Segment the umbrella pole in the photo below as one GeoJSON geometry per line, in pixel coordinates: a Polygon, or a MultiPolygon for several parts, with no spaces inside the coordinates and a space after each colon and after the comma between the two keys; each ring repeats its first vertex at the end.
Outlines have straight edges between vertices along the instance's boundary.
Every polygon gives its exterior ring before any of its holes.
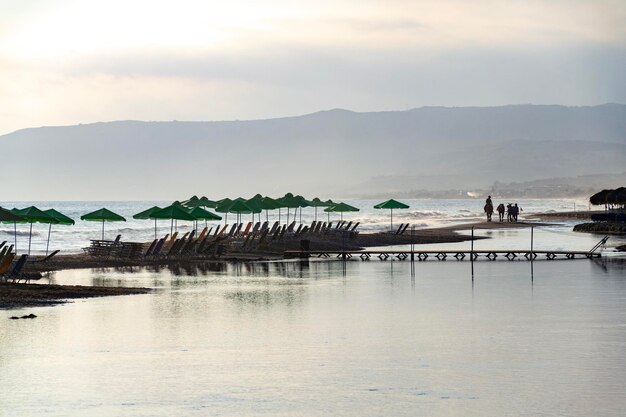
{"type": "Polygon", "coordinates": [[[317,223],[317,205],[315,208],[315,220],[317,223]]]}
{"type": "Polygon", "coordinates": [[[15,252],[17,255],[17,234],[16,227],[16,223],[14,220],[14,244],[15,252]]]}
{"type": "Polygon", "coordinates": [[[155,217],[155,239],[157,239],[157,220],[155,217]]]}
{"type": "Polygon", "coordinates": [[[279,208],[279,223],[280,225],[281,213],[281,208],[279,208]]]}
{"type": "Polygon", "coordinates": [[[32,231],[32,221],[30,224],[29,241],[29,246],[28,253],[30,256],[31,251],[31,247],[32,231]]]}
{"type": "Polygon", "coordinates": [[[391,213],[391,218],[390,231],[393,232],[393,208],[390,209],[391,213]]]}
{"type": "Polygon", "coordinates": [[[104,218],[102,221],[102,240],[104,240],[104,218]]]}
{"type": "Polygon", "coordinates": [[[50,223],[49,226],[49,230],[47,242],[46,251],[46,256],[48,255],[49,245],[51,230],[51,224],[53,223],[50,223]]]}
{"type": "Polygon", "coordinates": [[[300,225],[302,222],[302,206],[300,209],[300,225]]]}
{"type": "Polygon", "coordinates": [[[170,236],[173,236],[173,223],[174,221],[172,217],[171,222],[171,229],[170,236]]]}

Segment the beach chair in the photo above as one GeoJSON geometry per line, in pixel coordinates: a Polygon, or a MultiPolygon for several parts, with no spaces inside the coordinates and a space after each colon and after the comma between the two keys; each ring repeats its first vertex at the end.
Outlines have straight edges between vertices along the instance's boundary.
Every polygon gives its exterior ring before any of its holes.
{"type": "Polygon", "coordinates": [[[268,229],[269,229],[269,221],[265,221],[265,223],[264,221],[261,227],[261,230],[260,231],[262,232],[268,229]]]}
{"type": "Polygon", "coordinates": [[[271,240],[273,241],[278,239],[279,234],[282,229],[281,227],[275,227],[277,228],[273,228],[274,232],[274,233],[269,232],[272,236],[271,240]]]}
{"type": "Polygon", "coordinates": [[[198,237],[198,240],[202,240],[204,238],[208,231],[208,227],[205,227],[202,231],[198,237]]]}
{"type": "Polygon", "coordinates": [[[260,228],[261,224],[261,222],[256,222],[256,225],[255,223],[253,230],[252,228],[252,232],[253,234],[258,232],[260,228]]]}
{"type": "Polygon", "coordinates": [[[408,222],[407,225],[406,223],[400,232],[399,235],[403,235],[406,231],[410,225],[408,222]]]}
{"type": "Polygon", "coordinates": [[[150,254],[147,253],[146,256],[154,257],[158,257],[160,254],[165,242],[166,238],[160,238],[150,254]]]}
{"type": "Polygon", "coordinates": [[[295,227],[296,222],[295,220],[287,227],[286,232],[291,233],[292,233],[295,227]]]}
{"type": "Polygon", "coordinates": [[[18,280],[23,277],[22,274],[22,270],[27,260],[28,256],[27,254],[22,254],[11,270],[5,273],[2,278],[5,282],[9,280],[14,280],[12,281],[18,280]]]}
{"type": "Polygon", "coordinates": [[[0,250],[0,263],[4,257],[5,257],[7,253],[7,249],[9,248],[5,247],[0,250]]]}
{"type": "Polygon", "coordinates": [[[43,263],[47,262],[60,252],[60,250],[55,250],[48,255],[41,259],[33,260],[34,263],[43,263]]]}
{"type": "Polygon", "coordinates": [[[225,232],[228,226],[228,224],[225,224],[219,232],[218,234],[219,227],[218,225],[218,229],[216,231],[215,237],[221,237],[225,232]]]}
{"type": "Polygon", "coordinates": [[[8,253],[2,260],[0,263],[0,277],[2,277],[10,268],[13,261],[15,257],[15,253],[8,253]]]}
{"type": "Polygon", "coordinates": [[[242,233],[243,223],[239,223],[241,224],[238,224],[235,232],[233,236],[240,236],[242,233]]]}
{"type": "Polygon", "coordinates": [[[299,225],[295,232],[294,233],[295,236],[298,236],[300,233],[303,227],[303,224],[299,224],[299,225]]]}
{"type": "Polygon", "coordinates": [[[351,232],[355,232],[357,228],[360,224],[360,222],[356,222],[350,231],[351,232]]]}
{"type": "Polygon", "coordinates": [[[404,227],[404,223],[401,223],[397,230],[392,234],[398,235],[403,228],[404,227]]]}
{"type": "Polygon", "coordinates": [[[0,244],[0,248],[3,248],[7,242],[6,240],[1,243],[0,244]]]}
{"type": "Polygon", "coordinates": [[[283,239],[287,229],[287,225],[285,224],[280,231],[279,235],[278,236],[278,240],[282,240],[283,239]]]}
{"type": "Polygon", "coordinates": [[[270,231],[269,232],[270,235],[274,235],[276,231],[276,230],[279,226],[279,222],[277,220],[273,225],[270,231]]]}
{"type": "Polygon", "coordinates": [[[261,233],[258,240],[257,240],[256,245],[253,246],[255,247],[259,247],[259,246],[267,243],[267,237],[269,232],[269,228],[265,228],[261,233]]]}
{"type": "Polygon", "coordinates": [[[248,222],[245,229],[244,230],[242,234],[245,236],[247,236],[249,234],[250,230],[252,227],[252,222],[248,222]]]}
{"type": "Polygon", "coordinates": [[[154,239],[147,249],[144,254],[144,257],[147,257],[151,255],[156,246],[158,242],[158,239],[154,239]]]}

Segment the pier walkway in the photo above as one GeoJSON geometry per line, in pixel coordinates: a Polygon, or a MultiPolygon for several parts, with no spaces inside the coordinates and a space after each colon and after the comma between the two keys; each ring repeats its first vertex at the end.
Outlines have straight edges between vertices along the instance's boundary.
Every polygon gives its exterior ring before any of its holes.
{"type": "Polygon", "coordinates": [[[368,261],[375,257],[383,261],[391,259],[417,261],[425,261],[429,259],[444,261],[450,258],[458,261],[469,260],[473,261],[481,258],[485,260],[494,261],[499,258],[511,261],[516,260],[534,260],[539,258],[548,260],[586,258],[600,257],[600,252],[588,251],[537,250],[477,250],[473,251],[451,250],[391,250],[337,251],[308,251],[290,250],[284,252],[285,258],[308,258],[312,257],[323,258],[329,258],[334,257],[342,259],[349,259],[357,257],[364,261],[368,261]]]}

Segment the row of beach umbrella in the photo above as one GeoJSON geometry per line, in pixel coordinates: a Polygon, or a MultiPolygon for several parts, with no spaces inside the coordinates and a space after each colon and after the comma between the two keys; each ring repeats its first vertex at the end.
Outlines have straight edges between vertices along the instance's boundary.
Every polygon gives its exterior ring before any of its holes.
{"type": "MultiPolygon", "coordinates": [[[[294,220],[299,207],[300,209],[300,222],[302,218],[302,207],[315,207],[315,218],[317,222],[317,209],[322,206],[330,218],[330,213],[339,213],[342,221],[344,212],[358,212],[358,208],[342,202],[336,203],[331,200],[323,201],[317,197],[309,201],[303,197],[289,193],[282,197],[275,199],[258,194],[249,199],[240,198],[232,199],[227,198],[215,201],[202,197],[195,196],[182,202],[177,201],[166,207],[162,208],[155,206],[134,215],[134,219],[153,219],[155,223],[155,239],[157,235],[157,220],[171,220],[171,233],[174,227],[174,222],[179,220],[196,222],[196,229],[198,220],[213,221],[222,220],[221,216],[206,210],[212,207],[216,212],[225,214],[232,213],[237,214],[237,222],[241,222],[241,216],[245,214],[260,214],[265,209],[267,219],[269,210],[279,210],[279,222],[281,209],[287,209],[287,221],[290,221],[290,210],[294,208],[294,220]]],[[[46,253],[48,253],[52,224],[71,225],[75,224],[74,220],[53,209],[41,210],[33,206],[27,208],[7,210],[0,207],[0,221],[6,223],[13,223],[15,230],[15,247],[17,247],[17,223],[30,223],[29,240],[29,254],[31,245],[33,223],[43,223],[49,225],[46,253]]],[[[102,222],[102,238],[104,241],[105,222],[127,221],[124,217],[106,208],[102,208],[93,212],[80,216],[81,220],[102,222]]],[[[405,204],[392,199],[373,206],[377,209],[391,209],[390,224],[393,230],[393,210],[410,208],[405,204]]]]}

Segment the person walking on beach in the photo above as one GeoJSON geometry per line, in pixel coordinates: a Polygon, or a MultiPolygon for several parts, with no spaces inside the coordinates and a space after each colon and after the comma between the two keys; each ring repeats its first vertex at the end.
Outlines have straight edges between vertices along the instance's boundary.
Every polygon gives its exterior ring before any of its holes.
{"type": "Polygon", "coordinates": [[[515,205],[513,207],[513,214],[514,222],[517,222],[518,220],[518,216],[520,208],[519,208],[517,203],[515,203],[515,205]]]}
{"type": "Polygon", "coordinates": [[[491,220],[492,215],[494,211],[493,206],[492,200],[490,194],[486,200],[486,203],[484,207],[484,210],[487,215],[487,221],[490,222],[491,220]]]}
{"type": "Polygon", "coordinates": [[[507,216],[507,220],[508,222],[512,222],[513,220],[513,208],[512,204],[508,203],[506,207],[507,216]]]}
{"type": "Polygon", "coordinates": [[[503,223],[505,211],[505,207],[503,203],[500,203],[497,208],[497,209],[499,216],[499,221],[503,223]]]}

